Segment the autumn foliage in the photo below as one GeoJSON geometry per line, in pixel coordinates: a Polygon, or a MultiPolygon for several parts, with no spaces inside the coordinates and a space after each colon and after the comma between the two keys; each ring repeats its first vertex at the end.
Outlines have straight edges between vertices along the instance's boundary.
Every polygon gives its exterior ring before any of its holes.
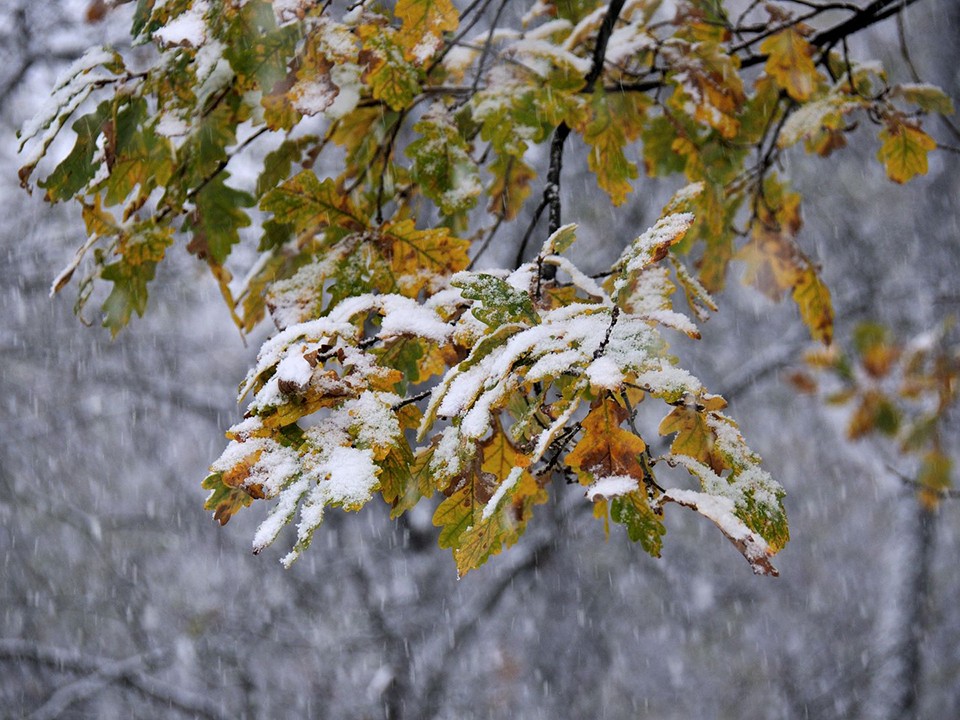
{"type": "Polygon", "coordinates": [[[145,309],[157,266],[177,242],[207,265],[242,333],[270,318],[276,327],[240,389],[250,403],[207,479],[208,507],[221,523],[255,500],[273,504],[253,543],[259,553],[293,523],[297,532],[287,565],[306,549],[330,506],[354,511],[378,497],[397,515],[430,501],[440,539],[464,574],[517,540],[557,479],[577,484],[600,522],[618,524],[651,555],[661,553],[664,504],[675,501],[713,521],[759,573],[776,574],[770,559],[789,540],[781,487],[765,472],[717,395],[712,394],[667,351],[669,332],[696,338],[734,266],[745,281],[776,301],[789,294],[813,339],[829,345],[833,335],[832,299],[815,263],[796,243],[802,227],[801,200],[781,170],[785,152],[834,155],[858,127],[873,127],[879,161],[895,183],[926,173],[935,142],[922,126],[926,113],[952,113],[950,100],[933,85],[891,83],[880,66],[849,56],[845,38],[889,16],[900,0],[828,10],[817,3],[757,2],[739,16],[718,0],[646,0],[453,3],[449,0],[335,3],[304,0],[139,0],[133,18],[132,37],[152,51],[127,58],[107,48],[92,49],[63,77],[44,112],[23,129],[21,181],[41,187],[50,201],[80,202],[88,238],[52,289],[79,277],[78,313],[103,286],[102,322],[114,334],[145,309]],[[580,231],[560,218],[564,146],[585,144],[588,170],[614,207],[626,204],[641,178],[672,178],[678,190],[649,230],[622,241],[623,253],[607,272],[588,277],[565,254],[580,231]],[[480,271],[484,251],[496,233],[514,239],[515,267],[480,271]],[[70,153],[32,179],[54,140],[69,121],[74,137],[70,153]],[[254,238],[258,259],[235,278],[230,254],[246,238],[254,238]],[[659,426],[637,427],[639,402],[663,404],[659,426]],[[686,471],[694,489],[671,487],[681,476],[668,468],[686,471]]]}

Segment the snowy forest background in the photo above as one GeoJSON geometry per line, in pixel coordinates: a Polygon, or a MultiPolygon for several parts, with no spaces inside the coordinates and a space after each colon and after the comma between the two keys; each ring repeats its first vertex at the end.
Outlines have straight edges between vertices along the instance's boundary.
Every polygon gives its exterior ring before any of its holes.
{"type": "MultiPolygon", "coordinates": [[[[0,716],[40,718],[501,718],[895,718],[891,699],[910,672],[908,610],[923,602],[918,718],[960,717],[959,500],[943,502],[932,533],[930,578],[919,598],[911,578],[917,562],[917,502],[888,466],[913,471],[879,440],[851,444],[842,435],[845,412],[798,393],[783,379],[809,341],[792,305],[775,306],[732,283],[701,341],[676,346],[690,368],[729,400],[751,444],[786,490],[793,540],[779,558],[780,579],[758,578],[711,526],[675,508],[662,560],[651,559],[617,532],[606,542],[578,491],[555,493],[517,546],[458,582],[448,551],[439,550],[428,510],[391,525],[372,508],[360,514],[332,513],[309,554],[288,572],[277,561],[279,550],[253,557],[248,543],[263,510],[255,507],[220,529],[204,510],[200,480],[222,446],[222,432],[240,417],[234,392],[266,331],[244,347],[205,269],[186,253],[171,252],[146,315],[111,342],[105,329],[83,327],[71,312],[70,293],[49,301],[50,281],[72,255],[83,231],[76,208],[47,206],[17,188],[14,132],[41,104],[61,69],[92,44],[127,44],[128,17],[123,8],[91,23],[88,0],[0,4],[0,184],[0,318],[0,716]]],[[[960,155],[934,153],[929,174],[899,188],[885,179],[866,142],[825,160],[792,157],[792,174],[807,199],[802,243],[820,261],[835,297],[840,338],[861,320],[886,320],[906,337],[960,311],[960,155]]],[[[905,11],[905,29],[913,62],[925,78],[960,99],[960,5],[924,0],[905,11]]],[[[657,216],[661,191],[641,189],[616,216],[591,180],[569,176],[565,209],[610,246],[581,248],[601,265],[657,216]]],[[[880,57],[908,77],[892,20],[860,37],[861,55],[880,57]]],[[[509,263],[514,254],[505,233],[486,261],[509,263]]],[[[960,459],[957,423],[946,446],[960,459]]],[[[572,147],[567,173],[582,165],[572,147]]]]}

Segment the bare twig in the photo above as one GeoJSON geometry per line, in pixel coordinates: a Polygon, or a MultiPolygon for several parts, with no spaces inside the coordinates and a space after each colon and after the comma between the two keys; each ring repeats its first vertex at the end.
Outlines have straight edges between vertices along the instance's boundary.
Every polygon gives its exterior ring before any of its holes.
{"type": "MultiPolygon", "coordinates": [[[[62,672],[96,674],[118,661],[52,646],[48,646],[21,639],[8,638],[0,640],[0,660],[11,660],[19,662],[28,662],[49,667],[62,672]]],[[[199,694],[160,680],[138,671],[126,671],[114,678],[119,682],[123,682],[155,701],[174,707],[192,715],[217,720],[225,720],[228,716],[218,705],[199,694]]],[[[136,657],[143,663],[143,656],[136,657]]]]}

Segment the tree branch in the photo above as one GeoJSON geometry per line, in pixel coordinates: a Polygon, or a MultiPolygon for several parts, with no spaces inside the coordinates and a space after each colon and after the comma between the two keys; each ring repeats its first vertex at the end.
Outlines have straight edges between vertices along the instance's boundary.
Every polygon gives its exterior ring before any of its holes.
{"type": "MultiPolygon", "coordinates": [[[[167,654],[167,650],[158,650],[121,661],[96,656],[86,655],[77,651],[43,645],[20,639],[0,639],[0,660],[25,661],[53,668],[61,672],[87,673],[87,677],[59,688],[43,707],[47,707],[58,693],[72,687],[75,696],[70,702],[78,701],[93,694],[113,682],[122,682],[157,702],[178,708],[186,713],[214,720],[226,720],[229,716],[220,709],[218,705],[201,695],[152,677],[138,670],[140,666],[160,658],[167,654]],[[82,697],[76,696],[81,690],[85,693],[82,697]],[[100,682],[91,682],[95,675],[100,682]],[[80,689],[77,684],[85,684],[80,689]]],[[[36,716],[42,711],[40,707],[31,717],[36,716]]]]}
{"type": "MultiPolygon", "coordinates": [[[[569,126],[563,121],[555,130],[551,141],[549,166],[546,183],[543,193],[543,202],[549,206],[548,233],[553,234],[562,224],[561,187],[561,179],[564,143],[570,132],[569,126]]],[[[616,0],[610,3],[599,29],[596,44],[594,48],[591,68],[585,79],[584,93],[591,93],[602,73],[607,46],[614,27],[618,19],[625,0],[616,0]]],[[[544,267],[538,261],[538,292],[539,290],[539,278],[549,281],[555,277],[556,267],[551,265],[544,267]]]]}

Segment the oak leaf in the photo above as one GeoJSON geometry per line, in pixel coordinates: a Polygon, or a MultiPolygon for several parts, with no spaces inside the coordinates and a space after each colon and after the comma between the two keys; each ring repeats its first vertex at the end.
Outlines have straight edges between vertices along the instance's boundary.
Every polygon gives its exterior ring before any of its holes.
{"type": "Polygon", "coordinates": [[[640,437],[620,427],[621,423],[628,418],[629,412],[613,400],[604,399],[597,402],[582,422],[583,434],[576,446],[566,457],[566,464],[577,471],[582,484],[589,484],[600,477],[629,476],[639,479],[645,478],[645,467],[642,459],[647,446],[640,437]]]}
{"type": "Polygon", "coordinates": [[[397,39],[403,48],[407,57],[421,65],[427,63],[441,46],[443,33],[455,31],[460,23],[458,13],[451,0],[398,0],[394,13],[403,23],[397,39]]]}
{"type": "Polygon", "coordinates": [[[765,69],[790,96],[794,101],[805,102],[811,98],[821,80],[821,76],[812,59],[814,48],[797,28],[790,27],[763,40],[760,46],[760,52],[768,55],[765,69]]]}
{"type": "Polygon", "coordinates": [[[882,144],[876,156],[882,162],[890,179],[901,184],[907,182],[917,175],[925,175],[928,170],[927,153],[936,148],[936,142],[918,127],[899,120],[893,120],[878,134],[882,144]]]}

